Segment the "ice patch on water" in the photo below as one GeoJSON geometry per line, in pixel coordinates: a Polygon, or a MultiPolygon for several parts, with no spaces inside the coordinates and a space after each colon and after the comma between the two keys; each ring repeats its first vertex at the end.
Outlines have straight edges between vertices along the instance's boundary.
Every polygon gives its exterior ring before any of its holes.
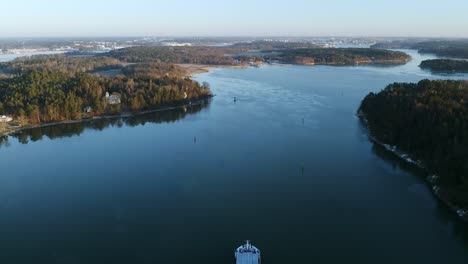
{"type": "Polygon", "coordinates": [[[232,101],[235,96],[239,102],[246,101],[250,102],[263,103],[285,106],[293,106],[296,110],[298,106],[301,107],[307,108],[316,107],[330,107],[326,102],[326,97],[318,94],[310,94],[301,92],[285,87],[268,83],[236,78],[223,76],[216,76],[213,78],[209,76],[208,80],[211,84],[213,91],[217,96],[219,98],[232,101]]]}

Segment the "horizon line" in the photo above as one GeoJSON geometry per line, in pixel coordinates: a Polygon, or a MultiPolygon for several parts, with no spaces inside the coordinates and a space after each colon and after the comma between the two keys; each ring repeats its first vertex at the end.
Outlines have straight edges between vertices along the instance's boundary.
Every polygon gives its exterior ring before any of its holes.
{"type": "Polygon", "coordinates": [[[97,35],[90,36],[92,35],[78,35],[76,36],[0,36],[0,39],[53,39],[60,38],[64,39],[71,38],[388,38],[386,39],[394,38],[417,39],[468,39],[468,37],[450,36],[383,36],[361,35],[293,35],[295,36],[281,35],[270,36],[268,35],[106,35],[101,36],[97,35]]]}

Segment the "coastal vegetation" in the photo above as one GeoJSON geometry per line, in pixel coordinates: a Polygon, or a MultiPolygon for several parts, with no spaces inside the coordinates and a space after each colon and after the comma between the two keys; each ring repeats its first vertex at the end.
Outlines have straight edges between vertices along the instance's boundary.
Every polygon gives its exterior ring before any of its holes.
{"type": "Polygon", "coordinates": [[[58,55],[37,55],[29,57],[21,57],[9,62],[0,63],[0,70],[6,73],[13,74],[19,74],[33,70],[38,71],[46,70],[49,71],[67,73],[81,73],[110,68],[122,67],[122,63],[116,59],[108,57],[94,57],[90,56],[86,57],[70,57],[63,54],[58,55]]]}
{"type": "Polygon", "coordinates": [[[422,69],[426,69],[430,70],[434,72],[457,73],[468,73],[468,61],[462,60],[440,59],[434,59],[432,60],[426,60],[421,62],[420,66],[422,69]]]}
{"type": "Polygon", "coordinates": [[[468,59],[468,40],[436,40],[432,41],[421,41],[417,42],[407,41],[395,41],[378,43],[371,46],[372,48],[389,49],[415,49],[422,53],[428,53],[443,57],[459,58],[468,59]]]}
{"type": "Polygon", "coordinates": [[[365,97],[359,110],[367,122],[371,135],[380,142],[394,146],[411,156],[413,160],[420,161],[428,170],[436,174],[441,178],[438,182],[437,191],[440,197],[458,207],[468,208],[468,81],[436,81],[424,80],[417,83],[395,83],[388,86],[382,91],[376,94],[372,93],[365,97]]]}
{"type": "Polygon", "coordinates": [[[117,59],[104,56],[73,57],[61,54],[62,55],[41,55],[19,58],[9,62],[0,63],[0,114],[7,114],[14,117],[14,124],[0,123],[0,134],[11,132],[18,125],[26,125],[58,122],[88,118],[101,115],[114,115],[124,112],[141,112],[190,102],[212,96],[207,83],[202,85],[186,77],[186,70],[181,67],[172,64],[157,62],[134,64],[123,63],[117,59]],[[107,76],[103,74],[91,74],[115,69],[121,72],[116,76],[107,76]]]}
{"type": "Polygon", "coordinates": [[[227,46],[143,46],[120,49],[104,54],[94,56],[42,55],[20,58],[0,64],[0,72],[5,73],[0,80],[0,113],[14,116],[16,122],[22,125],[60,122],[123,112],[141,112],[181,103],[186,103],[210,97],[211,93],[208,84],[199,84],[188,77],[190,69],[178,65],[207,65],[230,66],[262,63],[271,60],[276,60],[280,63],[307,64],[346,65],[363,63],[404,62],[410,58],[406,53],[376,49],[340,49],[322,48],[308,42],[252,41],[238,43],[227,46]],[[115,70],[116,74],[103,73],[115,70]],[[256,51],[250,55],[250,51],[256,51]]]}
{"type": "Polygon", "coordinates": [[[439,56],[443,57],[460,58],[468,59],[468,40],[462,40],[458,41],[430,41],[418,43],[415,44],[415,48],[421,53],[430,53],[439,56]]]}
{"type": "Polygon", "coordinates": [[[312,49],[299,49],[285,50],[281,51],[277,54],[266,57],[272,60],[277,60],[284,63],[298,64],[335,65],[348,65],[364,63],[403,63],[408,61],[411,57],[403,52],[383,50],[381,49],[353,48],[316,48],[312,49]]]}
{"type": "Polygon", "coordinates": [[[211,97],[211,92],[207,85],[201,85],[188,78],[166,76],[159,78],[131,78],[123,76],[119,76],[112,78],[91,75],[83,73],[72,74],[57,72],[32,70],[26,73],[10,78],[0,80],[0,112],[14,115],[19,123],[34,124],[64,121],[105,114],[115,114],[128,111],[142,111],[156,109],[161,107],[211,97]]]}
{"type": "Polygon", "coordinates": [[[151,62],[149,63],[145,63],[131,64],[123,68],[122,71],[123,74],[129,77],[138,78],[160,78],[170,76],[183,76],[187,75],[187,71],[183,68],[179,66],[173,64],[163,63],[151,62]]]}
{"type": "Polygon", "coordinates": [[[317,45],[307,42],[292,42],[270,41],[254,41],[250,42],[241,42],[227,46],[143,46],[133,47],[111,51],[104,55],[126,62],[131,62],[135,63],[142,62],[152,62],[178,64],[199,64],[222,65],[233,65],[237,63],[233,57],[241,53],[253,50],[271,51],[287,49],[310,48],[317,48],[317,45]]]}
{"type": "Polygon", "coordinates": [[[350,48],[317,48],[314,44],[304,49],[304,44],[283,43],[274,45],[269,42],[264,43],[246,44],[241,43],[230,47],[163,47],[159,46],[153,47],[135,47],[113,51],[105,55],[127,62],[151,62],[175,64],[198,64],[221,65],[234,65],[244,63],[251,61],[258,61],[275,60],[281,63],[298,64],[308,64],[347,65],[365,63],[403,63],[409,60],[410,56],[402,52],[382,50],[380,49],[350,48]],[[253,48],[263,51],[254,55],[241,54],[253,48]]]}
{"type": "Polygon", "coordinates": [[[156,46],[146,46],[142,47],[133,47],[111,51],[106,56],[112,57],[124,62],[138,63],[145,62],[167,63],[174,64],[201,64],[224,65],[231,65],[235,64],[234,60],[230,57],[225,55],[224,49],[216,47],[206,47],[202,46],[196,47],[178,47],[156,46]]]}

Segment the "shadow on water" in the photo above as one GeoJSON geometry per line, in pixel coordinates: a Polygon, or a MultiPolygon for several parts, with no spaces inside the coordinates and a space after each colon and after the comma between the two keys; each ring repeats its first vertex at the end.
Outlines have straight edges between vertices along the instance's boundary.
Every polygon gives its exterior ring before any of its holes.
{"type": "Polygon", "coordinates": [[[436,205],[433,212],[438,221],[448,228],[454,236],[468,246],[468,227],[466,223],[457,216],[455,212],[451,211],[443,202],[436,198],[436,196],[432,194],[431,187],[425,179],[431,174],[426,170],[409,163],[403,160],[377,143],[372,143],[372,153],[382,160],[389,164],[393,169],[397,169],[402,171],[418,180],[420,184],[426,186],[431,194],[432,199],[434,199],[436,205]]]}
{"type": "Polygon", "coordinates": [[[211,101],[207,99],[204,104],[199,104],[188,107],[182,107],[165,111],[156,112],[145,114],[126,117],[105,118],[73,123],[62,124],[26,129],[12,135],[0,137],[0,148],[10,146],[10,140],[13,138],[17,139],[20,143],[25,144],[42,140],[44,136],[50,139],[55,139],[79,136],[86,130],[91,130],[102,131],[110,127],[117,127],[119,128],[124,126],[131,127],[142,126],[148,123],[173,123],[186,117],[200,112],[204,109],[208,109],[211,101]]]}
{"type": "Polygon", "coordinates": [[[389,151],[379,144],[373,143],[372,149],[372,153],[374,154],[381,159],[385,161],[395,169],[399,169],[407,173],[409,173],[416,176],[421,179],[424,180],[428,174],[425,170],[407,162],[403,160],[397,156],[393,153],[389,151]]]}

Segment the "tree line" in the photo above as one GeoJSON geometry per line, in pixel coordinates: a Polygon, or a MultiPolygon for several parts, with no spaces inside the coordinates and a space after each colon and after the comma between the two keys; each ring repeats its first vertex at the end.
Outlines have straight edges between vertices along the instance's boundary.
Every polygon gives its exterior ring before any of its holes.
{"type": "Polygon", "coordinates": [[[0,63],[0,68],[3,72],[11,74],[21,74],[33,70],[38,71],[42,71],[46,70],[50,71],[68,73],[80,73],[89,72],[102,69],[122,67],[122,63],[118,60],[113,58],[103,56],[97,57],[92,56],[80,57],[70,57],[63,54],[57,55],[37,55],[29,57],[21,57],[9,62],[0,63]]]}
{"type": "Polygon", "coordinates": [[[211,97],[211,92],[207,85],[201,85],[188,78],[166,76],[161,78],[132,78],[124,76],[119,76],[112,78],[81,73],[71,74],[61,72],[43,71],[32,71],[10,78],[0,80],[0,113],[13,114],[17,120],[22,120],[26,123],[35,124],[46,122],[53,122],[83,118],[88,115],[83,109],[88,106],[92,108],[92,115],[99,115],[109,113],[117,113],[123,111],[139,111],[155,109],[162,106],[174,104],[211,97]],[[121,103],[117,105],[111,105],[106,98],[106,92],[121,97],[121,103]]]}
{"type": "Polygon", "coordinates": [[[105,55],[120,60],[120,61],[136,63],[147,62],[165,63],[174,64],[201,64],[224,65],[231,65],[235,64],[234,60],[230,57],[225,55],[224,50],[216,47],[205,47],[201,46],[193,47],[179,47],[157,46],[142,46],[138,47],[133,47],[111,51],[105,55]]]}
{"type": "Polygon", "coordinates": [[[314,48],[312,49],[299,49],[283,50],[274,55],[267,55],[266,58],[273,60],[278,60],[282,62],[294,64],[332,64],[350,65],[362,63],[403,63],[409,60],[411,57],[405,53],[397,51],[392,51],[379,49],[357,48],[314,48]]]}

